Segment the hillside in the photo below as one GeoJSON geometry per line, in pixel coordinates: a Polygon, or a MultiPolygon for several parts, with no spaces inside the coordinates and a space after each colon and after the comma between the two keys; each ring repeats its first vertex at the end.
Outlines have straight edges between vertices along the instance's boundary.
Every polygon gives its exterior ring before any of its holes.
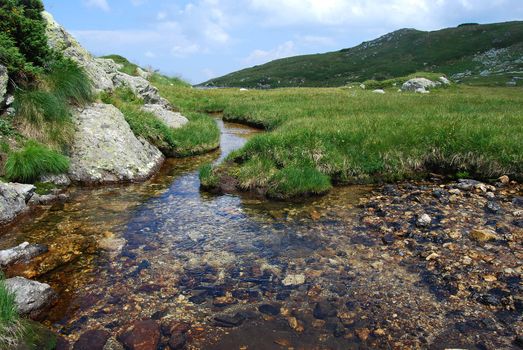
{"type": "Polygon", "coordinates": [[[521,80],[513,77],[523,77],[523,21],[481,25],[462,25],[458,27],[429,32],[420,31],[413,29],[403,29],[390,33],[372,41],[366,42],[352,48],[321,54],[299,56],[277,60],[261,65],[239,71],[202,83],[201,86],[268,88],[301,86],[306,87],[341,86],[351,82],[359,82],[371,79],[380,80],[402,76],[418,71],[442,72],[456,80],[461,80],[472,83],[489,84],[520,84],[521,80]]]}

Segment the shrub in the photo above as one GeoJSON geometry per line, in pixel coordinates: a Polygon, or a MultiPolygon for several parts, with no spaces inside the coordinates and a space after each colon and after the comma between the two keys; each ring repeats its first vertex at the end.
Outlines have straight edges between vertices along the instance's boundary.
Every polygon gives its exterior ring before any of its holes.
{"type": "Polygon", "coordinates": [[[69,162],[68,158],[57,152],[49,149],[33,141],[29,141],[22,150],[9,153],[5,166],[5,170],[6,178],[10,181],[15,181],[27,183],[33,182],[45,174],[58,174],[67,172],[69,166],[69,162]]]}

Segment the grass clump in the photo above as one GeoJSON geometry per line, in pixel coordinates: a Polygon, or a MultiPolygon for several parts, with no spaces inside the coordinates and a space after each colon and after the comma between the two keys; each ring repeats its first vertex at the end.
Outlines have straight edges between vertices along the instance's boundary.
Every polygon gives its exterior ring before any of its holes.
{"type": "Polygon", "coordinates": [[[275,174],[271,179],[271,184],[267,193],[269,197],[284,199],[307,195],[316,195],[325,193],[332,188],[329,176],[323,174],[316,169],[311,167],[306,167],[290,166],[284,168],[275,174]]]}
{"type": "Polygon", "coordinates": [[[215,188],[219,183],[219,177],[214,171],[213,167],[211,163],[207,163],[200,167],[199,172],[199,177],[201,185],[202,188],[206,188],[208,189],[215,188]]]}
{"type": "Polygon", "coordinates": [[[5,167],[5,176],[10,181],[29,183],[33,182],[43,175],[50,174],[60,174],[68,171],[69,167],[69,161],[67,157],[38,143],[30,140],[21,150],[9,152],[5,167]]]}
{"type": "Polygon", "coordinates": [[[3,349],[13,348],[17,346],[24,337],[26,330],[25,326],[18,313],[15,301],[15,295],[8,290],[5,284],[3,274],[0,273],[0,348],[3,349]]]}

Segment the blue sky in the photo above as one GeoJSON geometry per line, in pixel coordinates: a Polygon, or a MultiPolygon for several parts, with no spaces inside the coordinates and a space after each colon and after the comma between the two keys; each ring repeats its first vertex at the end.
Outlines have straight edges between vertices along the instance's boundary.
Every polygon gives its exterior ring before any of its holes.
{"type": "Polygon", "coordinates": [[[240,69],[267,62],[274,59],[302,54],[325,52],[350,47],[400,28],[411,28],[431,30],[454,26],[466,22],[487,23],[523,19],[523,0],[237,0],[44,0],[45,8],[88,49],[97,56],[116,52],[143,66],[151,66],[167,74],[180,76],[192,83],[196,83],[240,69]]]}

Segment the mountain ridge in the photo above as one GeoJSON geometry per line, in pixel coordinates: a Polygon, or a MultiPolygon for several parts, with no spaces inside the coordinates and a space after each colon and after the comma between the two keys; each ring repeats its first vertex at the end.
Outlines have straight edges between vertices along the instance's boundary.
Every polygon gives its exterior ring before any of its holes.
{"type": "Polygon", "coordinates": [[[234,72],[210,80],[198,85],[209,87],[238,87],[257,88],[342,86],[351,82],[360,82],[371,79],[382,80],[403,76],[419,71],[442,72],[458,80],[473,80],[478,77],[485,81],[510,79],[514,77],[494,78],[500,73],[523,72],[523,20],[489,24],[464,24],[457,27],[446,28],[434,31],[422,31],[411,28],[403,28],[350,48],[319,54],[310,54],[284,58],[234,72]]]}

